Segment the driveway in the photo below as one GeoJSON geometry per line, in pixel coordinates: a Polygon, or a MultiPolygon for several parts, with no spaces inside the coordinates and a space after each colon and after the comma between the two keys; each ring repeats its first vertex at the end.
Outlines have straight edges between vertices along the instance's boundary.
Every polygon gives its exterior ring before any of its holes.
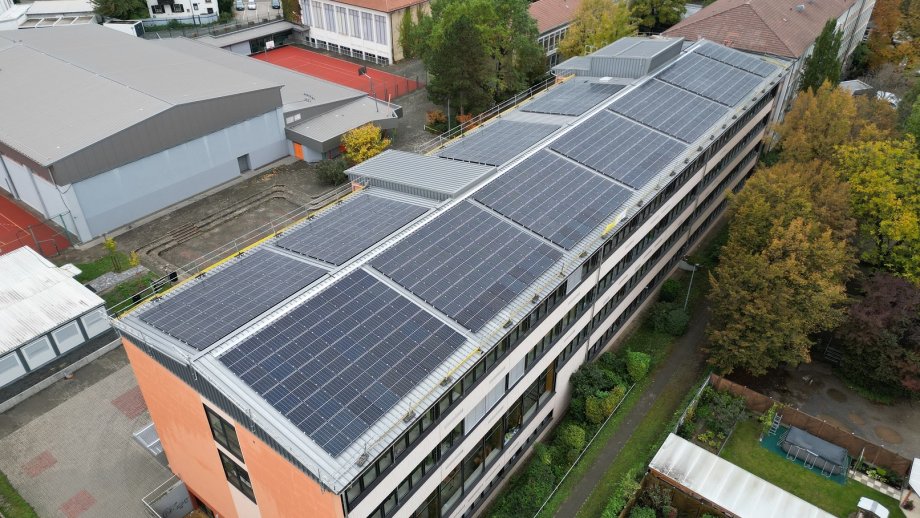
{"type": "Polygon", "coordinates": [[[144,517],[142,498],[171,476],[170,471],[133,440],[132,433],[151,421],[123,349],[119,348],[105,355],[92,364],[75,372],[74,379],[61,381],[0,416],[0,467],[13,485],[41,517],[89,518],[144,517]]]}

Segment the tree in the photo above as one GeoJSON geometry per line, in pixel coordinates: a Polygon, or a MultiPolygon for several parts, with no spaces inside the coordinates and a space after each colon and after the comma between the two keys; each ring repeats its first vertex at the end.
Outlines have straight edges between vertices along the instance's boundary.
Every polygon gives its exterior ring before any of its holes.
{"type": "MultiPolygon", "coordinates": [[[[290,22],[301,24],[302,16],[301,5],[299,0],[281,0],[284,19],[290,22]]],[[[228,13],[232,11],[223,11],[223,13],[228,13]]]]}
{"type": "Polygon", "coordinates": [[[712,286],[709,297],[712,310],[712,321],[708,329],[710,362],[725,373],[740,369],[758,377],[782,363],[793,365],[809,361],[813,333],[834,329],[844,316],[842,306],[846,299],[844,283],[849,256],[844,243],[833,239],[829,230],[824,230],[815,222],[796,217],[787,225],[776,225],[771,229],[768,244],[763,250],[751,250],[738,237],[731,234],[738,225],[733,221],[728,242],[722,250],[720,264],[710,276],[712,286]]]}
{"type": "Polygon", "coordinates": [[[863,260],[890,270],[915,283],[920,283],[920,180],[920,159],[917,155],[913,136],[900,141],[877,141],[858,143],[841,147],[838,156],[838,167],[842,175],[849,182],[853,210],[860,224],[860,231],[865,239],[862,254],[863,260]]]}
{"type": "Polygon", "coordinates": [[[363,162],[381,153],[391,144],[391,140],[384,137],[380,128],[373,124],[368,124],[353,129],[342,135],[341,141],[346,159],[353,165],[363,162]]]}
{"type": "Polygon", "coordinates": [[[435,0],[431,5],[431,15],[421,17],[418,26],[419,53],[432,77],[428,86],[429,96],[435,102],[443,104],[449,100],[462,111],[480,112],[495,102],[500,101],[525,88],[544,72],[545,54],[537,42],[538,33],[535,21],[529,16],[527,0],[435,0]]]}
{"type": "Polygon", "coordinates": [[[868,43],[864,42],[860,42],[855,48],[852,54],[849,64],[849,68],[847,72],[848,77],[854,78],[865,76],[869,69],[870,52],[868,43]]]}
{"type": "Polygon", "coordinates": [[[598,48],[635,33],[636,25],[632,22],[629,10],[626,4],[617,0],[584,0],[577,11],[572,22],[559,46],[559,50],[565,57],[585,55],[587,47],[598,48]]]}
{"type": "Polygon", "coordinates": [[[418,33],[418,28],[413,19],[411,8],[405,8],[400,28],[399,42],[403,52],[403,57],[407,59],[414,57],[418,49],[418,45],[416,40],[418,33]]]}
{"type": "Polygon", "coordinates": [[[808,90],[817,91],[826,81],[835,86],[839,83],[841,68],[841,64],[838,58],[842,41],[842,33],[836,29],[836,20],[829,19],[815,42],[812,54],[806,58],[802,78],[800,85],[801,90],[808,90]]]}
{"type": "Polygon", "coordinates": [[[124,20],[147,18],[149,17],[147,5],[144,0],[92,0],[92,4],[96,13],[105,18],[124,20]]]}
{"type": "Polygon", "coordinates": [[[896,62],[895,56],[896,50],[892,42],[893,36],[901,24],[900,0],[878,0],[873,10],[872,19],[874,26],[872,31],[870,31],[868,43],[869,49],[869,67],[874,68],[886,62],[896,62]]]}
{"type": "Polygon", "coordinates": [[[847,321],[837,330],[836,335],[844,350],[842,369],[849,381],[884,396],[904,395],[908,392],[920,393],[920,289],[904,280],[885,273],[878,273],[867,279],[862,285],[865,295],[851,306],[848,312],[847,321]]]}
{"type": "Polygon", "coordinates": [[[321,161],[316,166],[316,172],[319,179],[323,182],[332,185],[337,185],[347,181],[347,176],[344,171],[347,169],[347,164],[342,157],[334,159],[321,161]]]}
{"type": "Polygon", "coordinates": [[[828,161],[834,157],[835,148],[839,145],[847,143],[853,137],[854,129],[857,125],[854,121],[856,113],[856,106],[852,96],[843,90],[827,84],[814,91],[809,90],[801,92],[793,103],[784,120],[776,129],[781,141],[781,159],[785,161],[809,161],[815,159],[828,161]]]}
{"type": "Polygon", "coordinates": [[[635,21],[641,29],[648,31],[660,31],[678,23],[681,19],[686,9],[684,0],[631,0],[629,4],[632,16],[635,21]]]}

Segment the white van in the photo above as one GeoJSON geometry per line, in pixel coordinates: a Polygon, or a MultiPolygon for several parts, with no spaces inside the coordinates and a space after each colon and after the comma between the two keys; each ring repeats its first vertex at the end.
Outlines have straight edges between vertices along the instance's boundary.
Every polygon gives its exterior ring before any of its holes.
{"type": "Polygon", "coordinates": [[[255,0],[248,0],[247,8],[250,10],[255,10],[257,9],[255,0]]]}

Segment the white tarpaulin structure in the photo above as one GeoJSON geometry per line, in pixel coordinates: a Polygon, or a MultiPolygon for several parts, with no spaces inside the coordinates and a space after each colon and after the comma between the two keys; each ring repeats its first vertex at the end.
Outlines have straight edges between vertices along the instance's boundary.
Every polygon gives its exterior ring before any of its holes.
{"type": "Polygon", "coordinates": [[[734,515],[746,518],[832,518],[833,515],[770,483],[678,436],[671,433],[651,462],[650,467],[654,475],[694,496],[700,497],[716,507],[734,515]]]}
{"type": "Polygon", "coordinates": [[[858,503],[857,507],[861,510],[867,511],[872,513],[879,518],[888,518],[889,514],[888,509],[884,507],[879,503],[871,499],[865,497],[861,497],[858,503]]]}
{"type": "Polygon", "coordinates": [[[912,463],[911,470],[909,475],[909,479],[908,483],[913,492],[920,495],[920,458],[915,458],[912,463]]]}

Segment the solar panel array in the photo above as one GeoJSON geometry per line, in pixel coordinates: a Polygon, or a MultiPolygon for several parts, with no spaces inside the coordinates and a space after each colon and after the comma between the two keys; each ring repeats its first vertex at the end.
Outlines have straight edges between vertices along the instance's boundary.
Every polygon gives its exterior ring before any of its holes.
{"type": "Polygon", "coordinates": [[[407,203],[370,195],[359,195],[288,233],[275,243],[279,247],[335,265],[341,265],[358,254],[426,212],[425,208],[407,203]]]}
{"type": "Polygon", "coordinates": [[[775,71],[777,67],[750,55],[709,42],[703,42],[694,52],[710,58],[742,69],[762,77],[766,77],[775,71]]]}
{"type": "Polygon", "coordinates": [[[762,82],[762,78],[734,67],[697,54],[691,53],[674,63],[657,76],[661,80],[680,87],[727,106],[734,106],[738,104],[756,88],[762,82]]]}
{"type": "Polygon", "coordinates": [[[497,166],[504,164],[549,135],[556,130],[559,126],[549,124],[529,123],[517,121],[500,120],[473,133],[440,152],[437,156],[460,160],[497,166]]]}
{"type": "Polygon", "coordinates": [[[728,113],[728,108],[686,91],[659,81],[652,80],[646,82],[616,100],[608,109],[679,139],[689,143],[698,139],[722,117],[728,113]]]}
{"type": "Polygon", "coordinates": [[[580,79],[572,79],[558,86],[536,100],[524,106],[520,111],[572,116],[579,116],[622,89],[624,85],[591,82],[580,79]]]}
{"type": "Polygon", "coordinates": [[[534,232],[569,250],[593,231],[630,197],[631,191],[547,150],[541,150],[494,180],[475,194],[475,199],[534,232]]]}
{"type": "Polygon", "coordinates": [[[634,188],[641,188],[682,152],[686,149],[686,145],[607,110],[602,110],[558,139],[551,145],[552,149],[578,162],[586,165],[634,188]]]}
{"type": "Polygon", "coordinates": [[[561,258],[562,253],[516,226],[485,209],[465,201],[450,209],[373,260],[372,266],[472,331],[477,331],[526,289],[561,258]]]}
{"type": "Polygon", "coordinates": [[[284,416],[335,458],[464,344],[464,337],[363,270],[357,270],[221,356],[219,360],[284,416]]]}
{"type": "Polygon", "coordinates": [[[278,253],[261,249],[250,253],[227,267],[208,274],[202,279],[174,295],[168,296],[140,314],[139,319],[199,350],[204,349],[326,274],[325,270],[278,253]]]}

